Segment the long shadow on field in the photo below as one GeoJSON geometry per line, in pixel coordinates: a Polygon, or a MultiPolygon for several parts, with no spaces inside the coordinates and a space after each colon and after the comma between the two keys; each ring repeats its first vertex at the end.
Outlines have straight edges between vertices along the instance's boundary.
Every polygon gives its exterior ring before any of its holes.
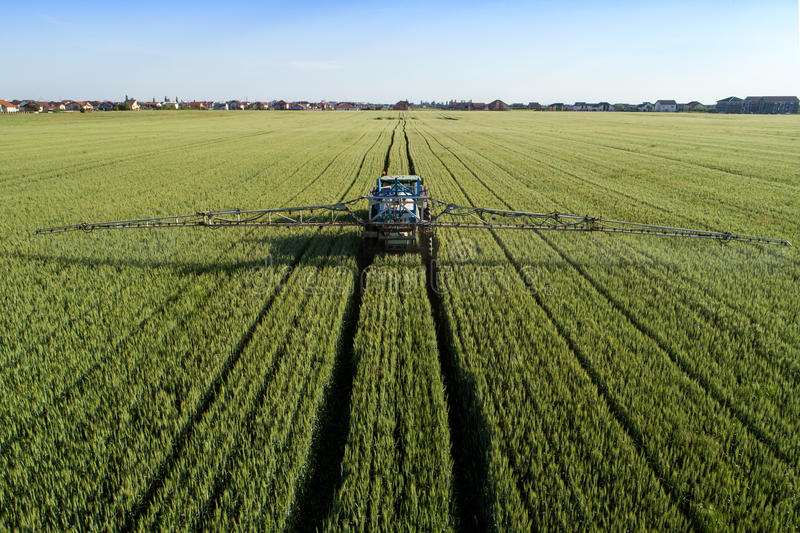
{"type": "Polygon", "coordinates": [[[366,278],[361,275],[373,262],[376,250],[367,243],[362,242],[359,253],[356,287],[349,301],[339,341],[339,347],[331,381],[325,396],[322,409],[314,435],[308,461],[309,469],[300,487],[288,521],[288,529],[299,532],[321,530],[330,511],[334,498],[342,484],[341,470],[350,424],[352,390],[356,367],[354,356],[354,340],[359,322],[362,298],[365,288],[362,284],[366,278]]]}
{"type": "MultiPolygon", "coordinates": [[[[126,519],[122,531],[131,531],[137,528],[139,521],[151,504],[169,476],[191,437],[196,426],[213,404],[219,391],[225,384],[231,372],[236,366],[240,358],[251,342],[257,329],[270,310],[275,299],[282,294],[282,290],[275,290],[265,301],[261,309],[242,336],[234,349],[221,366],[218,373],[208,386],[200,401],[195,405],[180,431],[173,440],[170,451],[159,466],[154,476],[150,479],[144,492],[137,498],[137,502],[126,514],[126,519]]],[[[322,246],[320,242],[331,240],[326,236],[317,235],[310,238],[306,236],[305,241],[300,244],[295,252],[294,259],[283,276],[281,283],[285,282],[297,268],[307,264],[316,264],[318,257],[326,253],[330,246],[322,246]]],[[[224,486],[224,481],[214,488],[221,491],[220,486],[224,486]]]]}
{"type": "MultiPolygon", "coordinates": [[[[475,380],[459,363],[455,348],[453,329],[444,306],[439,277],[439,266],[435,259],[436,250],[432,257],[427,253],[423,254],[426,271],[427,293],[433,316],[440,363],[440,370],[445,387],[448,406],[448,422],[450,433],[451,455],[453,459],[453,476],[455,499],[453,510],[460,531],[479,532],[490,530],[491,510],[495,497],[492,484],[489,480],[488,463],[491,443],[488,421],[477,397],[475,380]]],[[[404,118],[403,131],[406,142],[406,154],[411,175],[416,173],[404,118]]],[[[492,275],[491,272],[484,271],[479,275],[492,275]]]]}
{"type": "MultiPolygon", "coordinates": [[[[241,260],[219,260],[213,259],[198,261],[178,261],[169,259],[170,254],[169,249],[145,259],[121,255],[101,255],[87,251],[79,255],[71,255],[16,252],[12,254],[18,259],[58,264],[64,267],[77,266],[93,269],[108,267],[118,267],[148,270],[167,269],[181,275],[196,275],[214,273],[233,273],[266,267],[290,266],[295,263],[295,252],[311,239],[327,239],[334,240],[340,234],[320,235],[310,236],[306,233],[298,233],[297,236],[269,236],[258,239],[245,239],[246,242],[264,243],[264,252],[253,259],[241,260]]],[[[346,252],[342,250],[330,250],[328,255],[345,257],[346,252]]],[[[243,241],[244,248],[250,249],[252,244],[245,245],[243,241]]]]}
{"type": "MultiPolygon", "coordinates": [[[[359,252],[356,288],[349,301],[339,341],[339,348],[331,382],[325,396],[317,427],[314,433],[305,477],[298,489],[298,495],[292,508],[288,522],[288,529],[294,531],[318,531],[324,526],[324,522],[330,512],[335,496],[342,484],[341,468],[350,425],[351,397],[356,368],[353,345],[359,321],[362,298],[365,288],[362,283],[366,279],[361,274],[372,264],[376,251],[372,245],[362,242],[359,252]]],[[[385,155],[383,171],[387,172],[390,164],[391,151],[400,121],[392,131],[390,143],[385,155]]],[[[358,216],[365,218],[366,212],[358,212],[358,216]]],[[[356,175],[360,174],[364,158],[356,175]]]]}
{"type": "Polygon", "coordinates": [[[450,431],[455,499],[455,513],[459,531],[488,531],[494,497],[488,473],[488,461],[490,449],[489,423],[477,397],[475,380],[459,363],[454,346],[454,337],[448,314],[445,310],[438,278],[437,264],[426,257],[427,291],[433,314],[441,372],[446,391],[448,407],[448,423],[450,431]]]}

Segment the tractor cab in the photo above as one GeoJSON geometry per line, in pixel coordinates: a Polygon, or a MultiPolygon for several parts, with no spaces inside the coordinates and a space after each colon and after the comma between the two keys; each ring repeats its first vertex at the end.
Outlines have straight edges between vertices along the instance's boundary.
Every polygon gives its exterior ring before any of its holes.
{"type": "Polygon", "coordinates": [[[429,219],[428,192],[421,177],[412,175],[381,176],[367,198],[369,203],[369,219],[364,231],[364,238],[375,239],[384,245],[387,251],[404,251],[413,248],[416,241],[418,224],[429,219]]]}

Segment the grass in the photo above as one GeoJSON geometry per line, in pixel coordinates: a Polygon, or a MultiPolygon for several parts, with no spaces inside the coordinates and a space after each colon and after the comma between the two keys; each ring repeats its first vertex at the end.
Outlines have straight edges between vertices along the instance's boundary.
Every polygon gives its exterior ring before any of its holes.
{"type": "Polygon", "coordinates": [[[381,171],[422,174],[434,197],[463,205],[600,215],[615,219],[779,237],[800,243],[800,120],[795,116],[720,116],[703,114],[378,112],[340,113],[223,112],[68,114],[0,117],[1,245],[5,259],[0,266],[0,524],[7,528],[183,529],[251,527],[357,529],[399,522],[412,529],[790,529],[800,524],[800,401],[795,393],[800,383],[800,264],[795,250],[646,237],[440,230],[438,291],[428,290],[418,256],[378,256],[363,285],[354,274],[364,257],[358,233],[351,230],[124,231],[32,238],[35,227],[235,207],[247,208],[328,203],[365,194],[381,171]],[[392,282],[400,274],[414,282],[408,287],[392,282]]]}

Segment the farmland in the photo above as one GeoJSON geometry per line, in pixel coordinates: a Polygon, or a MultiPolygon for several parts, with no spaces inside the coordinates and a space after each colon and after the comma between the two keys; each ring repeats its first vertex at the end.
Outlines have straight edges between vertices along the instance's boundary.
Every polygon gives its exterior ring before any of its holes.
{"type": "Polygon", "coordinates": [[[795,116],[773,117],[651,114],[383,112],[347,113],[164,112],[0,116],[0,250],[0,472],[1,529],[213,530],[374,530],[395,527],[420,531],[629,529],[634,530],[771,530],[800,528],[800,260],[796,249],[638,236],[440,229],[436,273],[426,269],[419,254],[366,253],[357,230],[342,228],[245,228],[98,232],[34,238],[34,228],[70,223],[192,213],[204,209],[327,204],[364,195],[381,173],[422,175],[434,197],[461,205],[600,215],[615,219],[800,240],[800,120],[795,116]]]}

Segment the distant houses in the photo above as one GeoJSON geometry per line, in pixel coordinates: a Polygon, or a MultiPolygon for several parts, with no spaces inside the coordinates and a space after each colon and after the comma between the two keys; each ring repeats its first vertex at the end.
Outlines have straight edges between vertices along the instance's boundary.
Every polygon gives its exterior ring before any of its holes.
{"type": "Polygon", "coordinates": [[[798,106],[800,102],[796,96],[747,96],[744,101],[742,112],[748,114],[789,114],[798,113],[798,106]]]}
{"type": "Polygon", "coordinates": [[[90,111],[94,109],[94,108],[90,102],[74,101],[69,103],[65,106],[67,111],[90,111]]]}
{"type": "Polygon", "coordinates": [[[659,112],[677,112],[678,108],[677,102],[674,100],[657,100],[654,106],[654,111],[659,112]]]}
{"type": "MultiPolygon", "coordinates": [[[[487,103],[468,101],[469,102],[462,101],[458,102],[454,101],[450,101],[445,107],[450,110],[465,111],[483,111],[488,109],[487,103]]],[[[494,102],[500,102],[498,99],[494,102]]]]}
{"type": "Polygon", "coordinates": [[[613,111],[613,106],[607,102],[593,103],[580,102],[576,102],[572,107],[572,111],[613,111]]]}
{"type": "Polygon", "coordinates": [[[706,110],[708,106],[705,106],[699,102],[695,101],[685,103],[679,103],[677,106],[677,112],[685,112],[706,110]]]}
{"type": "Polygon", "coordinates": [[[19,110],[25,112],[29,112],[38,113],[44,111],[44,103],[35,101],[23,101],[18,105],[19,110]]]}
{"type": "Polygon", "coordinates": [[[5,100],[0,100],[0,113],[15,113],[19,111],[18,106],[12,103],[5,100]]]}
{"type": "Polygon", "coordinates": [[[726,114],[741,114],[743,109],[743,105],[744,101],[740,98],[733,96],[717,101],[716,106],[717,113],[726,114]]]}
{"type": "Polygon", "coordinates": [[[320,101],[320,102],[278,100],[269,102],[236,100],[220,101],[183,101],[166,97],[161,101],[140,102],[125,95],[125,99],[120,102],[108,101],[72,101],[0,100],[0,113],[48,113],[61,111],[82,112],[90,111],[155,110],[211,110],[236,111],[246,110],[307,111],[334,110],[340,111],[377,110],[445,109],[456,111],[487,111],[531,110],[538,111],[612,112],[699,112],[729,114],[785,114],[798,113],[800,102],[797,96],[749,96],[744,99],[732,96],[719,100],[716,104],[706,105],[696,100],[681,104],[672,99],[660,99],[652,103],[646,101],[639,104],[577,101],[573,104],[558,102],[545,105],[536,102],[507,104],[498,98],[488,103],[470,101],[428,102],[423,101],[416,105],[407,100],[402,100],[392,104],[320,101]]]}

